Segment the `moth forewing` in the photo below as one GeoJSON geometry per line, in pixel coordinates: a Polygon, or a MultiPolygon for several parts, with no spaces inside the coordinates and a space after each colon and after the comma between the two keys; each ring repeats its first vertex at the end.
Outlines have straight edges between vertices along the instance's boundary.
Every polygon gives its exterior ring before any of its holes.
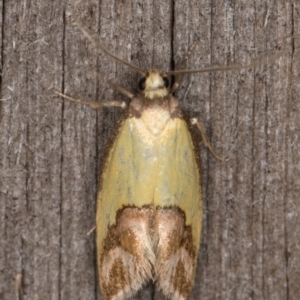
{"type": "Polygon", "coordinates": [[[186,122],[183,118],[179,103],[168,91],[160,71],[150,69],[146,74],[145,89],[132,100],[127,112],[127,116],[121,124],[115,140],[109,151],[102,174],[97,203],[97,252],[101,290],[105,299],[113,299],[117,297],[124,299],[131,297],[150,280],[155,280],[157,288],[161,290],[166,297],[173,297],[177,294],[178,299],[188,299],[193,282],[200,239],[202,220],[202,205],[199,168],[194,151],[193,141],[186,122]]]}
{"type": "MultiPolygon", "coordinates": [[[[97,238],[97,252],[98,272],[103,299],[128,299],[139,291],[151,279],[167,298],[176,299],[189,299],[191,290],[193,284],[200,241],[202,222],[202,202],[199,157],[190,130],[191,125],[196,125],[200,132],[202,140],[216,158],[221,159],[212,149],[205,135],[203,125],[197,119],[185,120],[178,100],[171,95],[177,89],[183,74],[232,70],[254,67],[271,61],[255,62],[246,66],[216,67],[193,70],[179,70],[164,72],[155,69],[143,70],[133,64],[118,58],[93,39],[89,33],[76,19],[77,24],[85,36],[98,48],[114,59],[125,64],[144,76],[139,83],[141,91],[135,95],[103,77],[106,82],[131,99],[129,106],[120,101],[97,103],[73,98],[57,93],[69,100],[89,105],[94,108],[100,108],[106,106],[118,106],[125,109],[124,118],[120,122],[115,138],[108,151],[101,174],[97,200],[96,226],[97,238]],[[175,75],[175,83],[169,89],[167,75],[175,75]]],[[[185,66],[189,53],[181,65],[185,66]]],[[[273,56],[270,61],[274,60],[279,56],[273,56]]]]}

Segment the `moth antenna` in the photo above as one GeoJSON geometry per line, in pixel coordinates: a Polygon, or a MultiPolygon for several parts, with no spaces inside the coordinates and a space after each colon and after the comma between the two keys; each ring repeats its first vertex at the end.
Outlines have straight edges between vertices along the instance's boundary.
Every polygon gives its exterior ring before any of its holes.
{"type": "MultiPolygon", "coordinates": [[[[187,68],[187,66],[188,60],[190,56],[196,45],[197,43],[198,45],[198,41],[194,41],[192,45],[188,50],[188,51],[185,56],[182,62],[178,64],[179,66],[180,67],[175,69],[179,70],[182,70],[187,68]]],[[[177,74],[177,76],[175,76],[175,81],[172,87],[171,88],[170,92],[172,95],[179,86],[182,80],[184,76],[184,74],[177,74]]]]}
{"type": "MultiPolygon", "coordinates": [[[[209,68],[205,68],[203,72],[213,72],[231,70],[237,70],[249,68],[270,64],[272,63],[282,56],[282,53],[286,50],[285,46],[284,49],[277,54],[274,55],[269,58],[263,58],[265,59],[255,61],[250,64],[242,66],[234,65],[226,67],[222,67],[218,68],[219,67],[211,68],[214,69],[210,71],[209,68]]],[[[277,40],[277,46],[282,45],[283,42],[287,42],[288,40],[292,40],[294,41],[297,37],[296,35],[292,35],[290,36],[285,36],[281,38],[280,37],[278,42],[277,40]]],[[[198,71],[196,70],[189,70],[193,72],[188,72],[184,74],[191,73],[197,73],[192,71],[198,71]]],[[[200,71],[199,69],[199,73],[202,73],[201,69],[200,71]]],[[[181,70],[184,71],[190,71],[188,70],[181,70]]]]}
{"type": "Polygon", "coordinates": [[[78,19],[77,15],[76,10],[78,6],[82,1],[83,0],[80,0],[75,3],[73,11],[73,16],[75,23],[82,32],[91,43],[96,47],[102,51],[107,55],[119,62],[120,62],[128,66],[134,70],[145,76],[145,71],[143,70],[131,63],[118,57],[105,48],[101,43],[95,41],[92,36],[88,33],[88,31],[81,23],[78,19]]]}
{"type": "Polygon", "coordinates": [[[277,54],[268,59],[261,60],[257,61],[255,61],[247,65],[234,65],[228,66],[212,67],[200,69],[188,70],[190,69],[178,70],[163,72],[167,75],[187,74],[202,73],[215,72],[222,71],[239,70],[252,68],[264,65],[269,64],[275,61],[280,57],[281,57],[282,53],[281,52],[277,54]]]}
{"type": "Polygon", "coordinates": [[[125,96],[131,99],[135,96],[129,91],[123,87],[113,82],[103,75],[98,73],[99,72],[93,71],[92,71],[94,76],[98,76],[97,77],[99,80],[104,82],[110,85],[111,87],[119,92],[125,96]]]}

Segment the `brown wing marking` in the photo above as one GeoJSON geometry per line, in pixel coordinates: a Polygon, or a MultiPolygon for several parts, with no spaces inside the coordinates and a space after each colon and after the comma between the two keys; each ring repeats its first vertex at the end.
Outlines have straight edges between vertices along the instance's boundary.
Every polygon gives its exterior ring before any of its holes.
{"type": "Polygon", "coordinates": [[[156,286],[168,299],[177,300],[184,300],[189,299],[190,292],[192,287],[196,264],[196,248],[193,242],[191,226],[186,226],[185,214],[176,206],[160,208],[160,207],[145,206],[141,208],[133,207],[125,207],[117,213],[116,225],[110,227],[104,243],[103,252],[100,256],[99,270],[102,294],[105,300],[123,300],[128,299],[141,289],[144,284],[151,280],[156,281],[156,286]]]}
{"type": "Polygon", "coordinates": [[[104,242],[103,254],[100,257],[99,270],[102,294],[105,300],[125,299],[129,298],[142,288],[142,286],[152,278],[153,266],[155,262],[155,255],[153,251],[153,246],[150,234],[150,220],[153,213],[153,209],[144,207],[140,209],[133,207],[126,207],[118,212],[116,220],[116,225],[110,227],[108,233],[107,237],[104,242]]]}
{"type": "Polygon", "coordinates": [[[155,217],[155,229],[154,238],[156,241],[156,258],[155,271],[157,283],[156,282],[157,288],[161,290],[168,299],[179,300],[189,299],[196,267],[196,255],[192,237],[191,227],[185,225],[185,216],[183,212],[175,207],[171,208],[163,208],[157,209],[155,217]]]}

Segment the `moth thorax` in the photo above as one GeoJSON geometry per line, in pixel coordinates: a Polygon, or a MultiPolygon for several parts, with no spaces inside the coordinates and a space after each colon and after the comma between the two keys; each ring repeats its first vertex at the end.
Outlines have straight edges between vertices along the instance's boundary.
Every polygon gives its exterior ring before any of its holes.
{"type": "Polygon", "coordinates": [[[145,97],[150,98],[148,99],[153,99],[166,96],[168,93],[167,87],[166,87],[164,78],[162,76],[157,70],[149,70],[146,75],[145,82],[145,87],[144,91],[145,97]]]}

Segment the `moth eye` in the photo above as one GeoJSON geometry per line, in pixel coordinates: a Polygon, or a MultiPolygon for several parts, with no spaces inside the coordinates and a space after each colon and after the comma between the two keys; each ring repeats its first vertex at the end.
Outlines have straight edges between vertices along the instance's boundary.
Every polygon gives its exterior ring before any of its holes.
{"type": "Polygon", "coordinates": [[[145,89],[145,85],[146,79],[144,76],[142,79],[141,78],[138,84],[138,86],[140,90],[144,90],[145,89]]]}
{"type": "Polygon", "coordinates": [[[169,86],[169,79],[166,77],[163,78],[163,79],[165,87],[168,88],[169,86]]]}

